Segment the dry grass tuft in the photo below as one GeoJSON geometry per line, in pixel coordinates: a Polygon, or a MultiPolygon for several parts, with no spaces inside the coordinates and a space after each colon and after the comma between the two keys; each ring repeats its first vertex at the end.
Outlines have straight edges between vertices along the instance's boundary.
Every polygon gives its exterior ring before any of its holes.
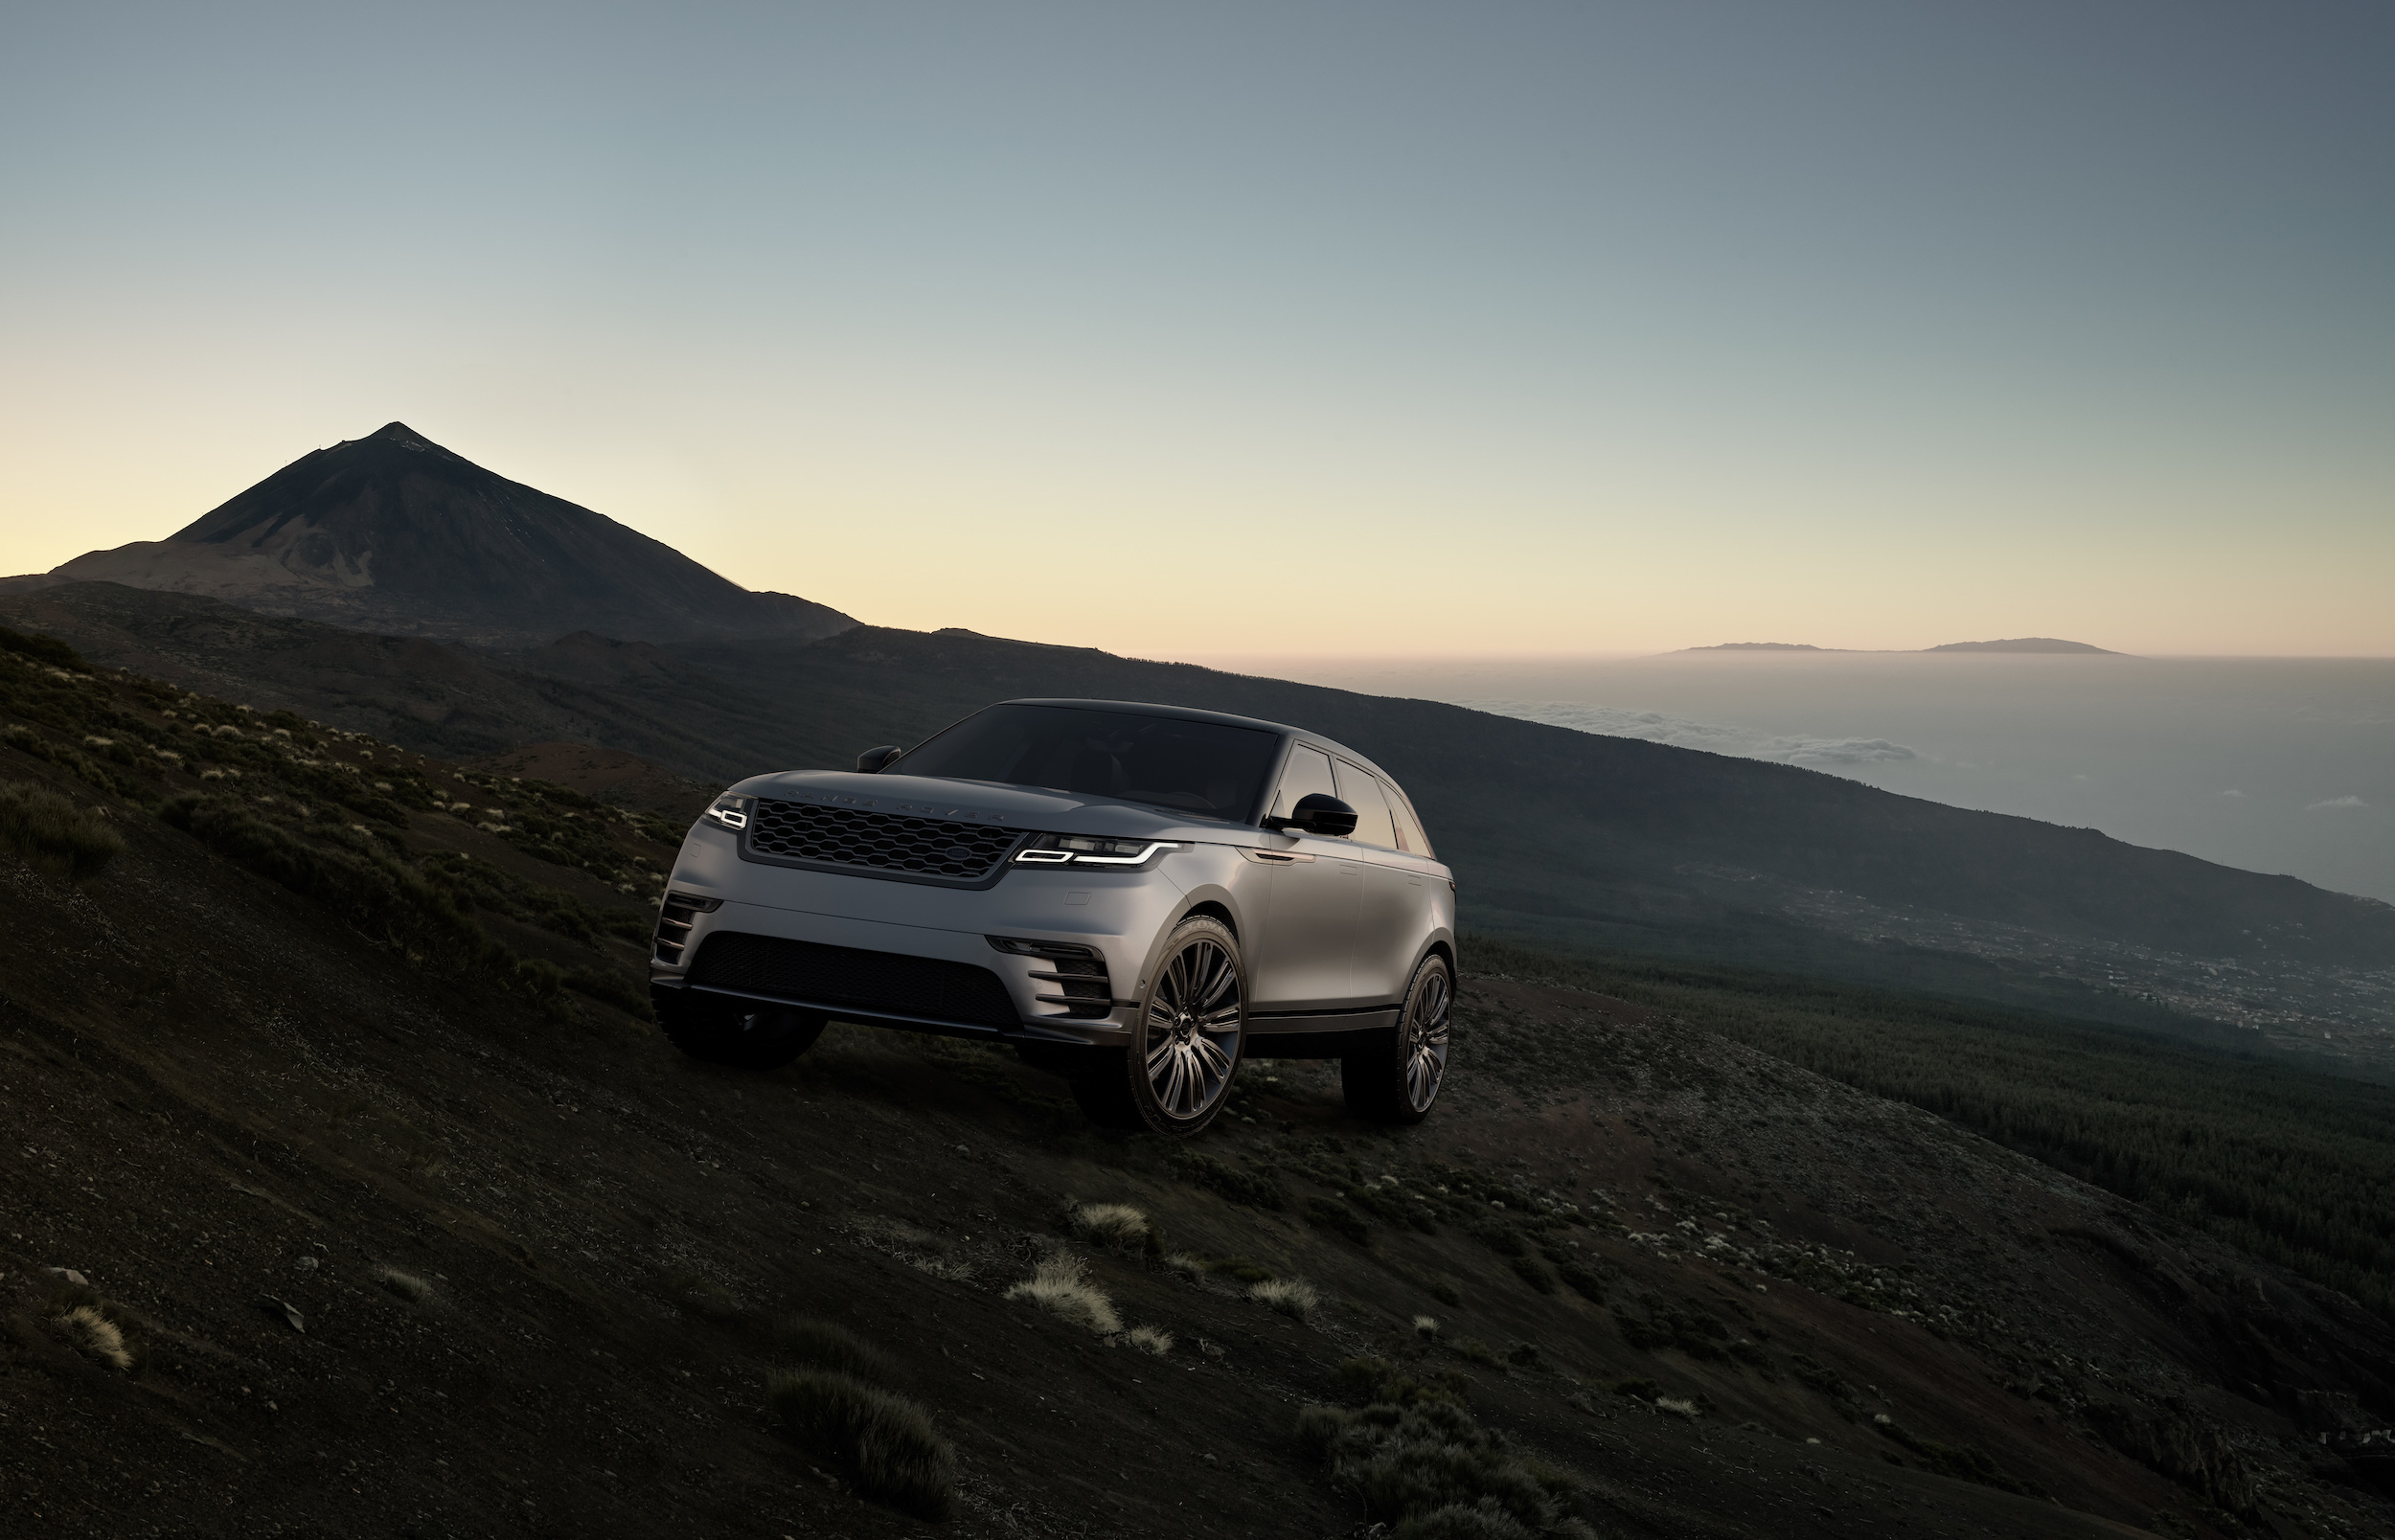
{"type": "Polygon", "coordinates": [[[1435,1318],[1426,1314],[1417,1314],[1412,1318],[1411,1325],[1416,1334],[1426,1339],[1436,1338],[1441,1329],[1441,1323],[1435,1318]]]}
{"type": "Polygon", "coordinates": [[[394,1268],[384,1267],[376,1271],[375,1281],[385,1290],[412,1302],[421,1302],[433,1293],[432,1285],[425,1280],[394,1268]]]}
{"type": "Polygon", "coordinates": [[[1170,1333],[1149,1326],[1138,1326],[1126,1333],[1126,1342],[1138,1350],[1159,1357],[1169,1355],[1175,1345],[1175,1339],[1170,1333]]]}
{"type": "Polygon", "coordinates": [[[1102,1335],[1115,1335],[1124,1328],[1108,1296],[1086,1280],[1086,1263],[1077,1257],[1060,1257],[1038,1262],[1031,1279],[1009,1289],[1004,1298],[1026,1300],[1068,1321],[1102,1335]]]}
{"type": "Polygon", "coordinates": [[[1139,1209],[1124,1204],[1076,1205],[1069,1212],[1068,1223],[1075,1234],[1093,1243],[1126,1251],[1143,1251],[1156,1249],[1156,1235],[1149,1217],[1139,1209]]]}
{"type": "Polygon", "coordinates": [[[28,865],[49,876],[80,883],[95,876],[125,849],[124,841],[96,811],[80,809],[64,796],[28,781],[0,781],[0,844],[19,855],[28,865]]]}
{"type": "Polygon", "coordinates": [[[898,1367],[885,1353],[837,1325],[809,1318],[788,1318],[777,1324],[772,1334],[774,1347],[780,1354],[801,1365],[844,1373],[864,1381],[890,1384],[901,1378],[898,1367]]]}
{"type": "Polygon", "coordinates": [[[860,1493],[929,1521],[946,1518],[952,1507],[956,1476],[954,1452],[922,1406],[900,1395],[868,1385],[849,1375],[822,1369],[775,1375],[768,1383],[768,1404],[800,1441],[843,1462],[860,1493]]]}
{"type": "Polygon", "coordinates": [[[1687,1419],[1694,1420],[1701,1415],[1698,1406],[1691,1400],[1668,1397],[1655,1397],[1652,1404],[1657,1411],[1687,1419]]]}
{"type": "Polygon", "coordinates": [[[1249,1290],[1249,1296],[1277,1312],[1292,1318],[1303,1324],[1309,1321],[1321,1302],[1320,1291],[1303,1280],[1277,1279],[1254,1283],[1249,1290]]]}
{"type": "Polygon", "coordinates": [[[133,1363],[132,1355],[125,1348],[121,1329],[92,1305],[79,1305],[56,1317],[56,1324],[79,1350],[121,1371],[129,1370],[133,1363]]]}
{"type": "Polygon", "coordinates": [[[1210,1270],[1207,1259],[1201,1256],[1184,1252],[1170,1254],[1162,1258],[1162,1266],[1172,1272],[1192,1279],[1201,1276],[1210,1270]]]}

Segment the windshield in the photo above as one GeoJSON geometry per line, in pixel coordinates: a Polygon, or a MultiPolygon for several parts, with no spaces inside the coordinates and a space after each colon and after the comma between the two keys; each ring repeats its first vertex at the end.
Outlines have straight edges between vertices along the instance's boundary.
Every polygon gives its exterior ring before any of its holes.
{"type": "Polygon", "coordinates": [[[1080,708],[1009,704],[989,708],[917,746],[886,769],[892,773],[995,782],[1161,806],[1243,823],[1249,817],[1279,748],[1279,736],[1271,732],[1168,717],[1080,708]]]}

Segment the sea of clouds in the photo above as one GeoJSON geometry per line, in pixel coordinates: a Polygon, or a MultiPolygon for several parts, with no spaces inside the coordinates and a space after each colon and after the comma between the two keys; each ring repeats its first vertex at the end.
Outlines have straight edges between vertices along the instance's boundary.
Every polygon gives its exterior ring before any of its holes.
{"type": "Polygon", "coordinates": [[[1848,766],[1911,761],[1922,758],[1914,749],[1882,738],[1842,738],[1776,735],[1753,729],[1639,711],[1573,702],[1484,698],[1457,702],[1473,710],[1600,735],[1629,737],[1721,754],[1799,765],[1848,766]]]}

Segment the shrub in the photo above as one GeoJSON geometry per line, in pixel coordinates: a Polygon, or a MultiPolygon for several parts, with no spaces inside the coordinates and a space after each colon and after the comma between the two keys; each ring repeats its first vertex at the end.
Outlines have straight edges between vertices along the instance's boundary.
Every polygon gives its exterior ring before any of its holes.
{"type": "Polygon", "coordinates": [[[1556,1290],[1555,1278],[1538,1258],[1527,1255],[1512,1257],[1509,1265],[1514,1273],[1539,1293],[1552,1295],[1556,1290]]]}
{"type": "Polygon", "coordinates": [[[1519,1233],[1510,1225],[1495,1221],[1486,1221],[1471,1228],[1470,1234],[1501,1256],[1514,1257],[1523,1256],[1526,1248],[1519,1233]]]}
{"type": "Polygon", "coordinates": [[[79,1350],[121,1371],[130,1369],[134,1360],[125,1348],[120,1328],[92,1305],[79,1305],[57,1317],[56,1323],[79,1350]]]}
{"type": "Polygon", "coordinates": [[[75,648],[47,635],[22,633],[0,625],[0,651],[11,652],[55,668],[89,674],[91,667],[75,648]]]}
{"type": "Polygon", "coordinates": [[[391,1267],[386,1267],[376,1270],[375,1280],[383,1289],[411,1302],[420,1302],[429,1297],[432,1292],[430,1283],[420,1278],[391,1267]]]}
{"type": "Polygon", "coordinates": [[[1114,1335],[1124,1328],[1108,1296],[1086,1280],[1086,1264],[1079,1258],[1059,1257],[1038,1263],[1032,1278],[1010,1288],[1004,1297],[1009,1300],[1025,1300],[1067,1321],[1102,1335],[1114,1335]]]}
{"type": "Polygon", "coordinates": [[[125,847],[124,841],[98,812],[78,808],[67,797],[27,781],[0,781],[0,841],[37,871],[57,879],[83,882],[97,875],[125,847]]]}
{"type": "Polygon", "coordinates": [[[1093,1204],[1075,1206],[1068,1214],[1068,1225],[1076,1234],[1096,1244],[1128,1251],[1160,1252],[1160,1239],[1147,1215],[1137,1208],[1122,1204],[1093,1204]]]}
{"type": "Polygon", "coordinates": [[[1229,1277],[1240,1282],[1253,1284],[1271,1280],[1276,1275],[1246,1257],[1235,1256],[1206,1264],[1208,1271],[1229,1277]]]}
{"type": "Polygon", "coordinates": [[[1983,1452],[1970,1445],[1949,1445],[1917,1437],[1884,1414],[1875,1415],[1871,1422],[1878,1431],[1914,1455],[1924,1467],[1935,1473],[2011,1493],[2042,1498],[2046,1495],[2042,1488],[2011,1476],[1983,1452]]]}
{"type": "Polygon", "coordinates": [[[1175,1150],[1170,1157],[1174,1171],[1184,1181],[1216,1193],[1228,1201],[1277,1212],[1286,1204],[1286,1192],[1275,1177],[1268,1172],[1258,1174],[1243,1171],[1212,1156],[1194,1150],[1175,1150]]]}
{"type": "Polygon", "coordinates": [[[1566,1511],[1574,1485],[1558,1472],[1512,1454],[1502,1436],[1481,1426],[1461,1406],[1435,1401],[1407,1408],[1378,1405],[1357,1412],[1314,1405],[1301,1410],[1296,1432],[1300,1445],[1331,1465],[1334,1481],[1360,1495],[1369,1514],[1382,1522],[1396,1521],[1399,1534],[1434,1536],[1441,1540],[1524,1535],[1556,1535],[1590,1540],[1594,1532],[1566,1511]]]}
{"type": "Polygon", "coordinates": [[[1411,1321],[1411,1325],[1416,1334],[1426,1339],[1436,1339],[1442,1325],[1437,1319],[1426,1314],[1416,1314],[1411,1321]]]}
{"type": "Polygon", "coordinates": [[[1249,1296],[1274,1310],[1303,1324],[1308,1322],[1322,1301],[1319,1292],[1310,1283],[1302,1280],[1275,1280],[1254,1283],[1249,1290],[1249,1296]]]}
{"type": "Polygon", "coordinates": [[[1169,1333],[1151,1326],[1137,1326],[1127,1333],[1125,1339],[1128,1345],[1143,1352],[1159,1357],[1169,1355],[1175,1345],[1175,1338],[1169,1333]]]}
{"type": "Polygon", "coordinates": [[[1600,1275],[1573,1262],[1564,1262],[1557,1270],[1562,1281],[1591,1302],[1602,1303],[1606,1298],[1607,1280],[1600,1275]]]}
{"type": "Polygon", "coordinates": [[[1333,1198],[1317,1196],[1309,1201],[1306,1216],[1310,1222],[1341,1235],[1358,1245],[1368,1244],[1370,1232],[1362,1218],[1344,1203],[1333,1198]]]}
{"type": "Polygon", "coordinates": [[[1354,1357],[1341,1362],[1334,1376],[1346,1393],[1366,1404],[1403,1407],[1436,1401],[1462,1405],[1468,1396],[1469,1383],[1465,1376],[1448,1370],[1425,1383],[1378,1357],[1354,1357]]]}
{"type": "Polygon", "coordinates": [[[885,1353],[838,1325],[814,1319],[794,1317],[783,1320],[774,1326],[771,1339],[777,1352],[797,1364],[846,1374],[861,1380],[889,1384],[899,1380],[897,1366],[885,1353]]]}
{"type": "Polygon", "coordinates": [[[946,1518],[952,1506],[955,1483],[955,1453],[922,1407],[910,1400],[836,1371],[810,1369],[774,1376],[768,1385],[768,1405],[800,1442],[843,1463],[860,1493],[929,1521],[946,1518]]]}
{"type": "Polygon", "coordinates": [[[1433,1298],[1451,1308],[1460,1308],[1463,1302],[1461,1293],[1452,1283],[1441,1281],[1432,1284],[1429,1289],[1433,1298]]]}
{"type": "Polygon", "coordinates": [[[1410,1517],[1401,1523],[1395,1531],[1396,1540],[1535,1540],[1534,1532],[1508,1514],[1494,1499],[1486,1499],[1471,1506],[1452,1505],[1410,1517]]]}

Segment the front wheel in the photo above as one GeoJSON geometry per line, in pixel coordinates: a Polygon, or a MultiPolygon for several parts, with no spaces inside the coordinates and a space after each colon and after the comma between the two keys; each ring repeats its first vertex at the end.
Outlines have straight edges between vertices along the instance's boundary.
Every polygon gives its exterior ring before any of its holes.
{"type": "Polygon", "coordinates": [[[731,1001],[699,1000],[679,1002],[663,1020],[668,1038],[684,1053],[701,1061],[759,1071],[782,1068],[810,1049],[825,1029],[827,1018],[821,1013],[774,1008],[751,1009],[731,1001]]]}
{"type": "Polygon", "coordinates": [[[1172,933],[1141,1006],[1129,1049],[1101,1072],[1074,1080],[1076,1098],[1094,1121],[1182,1138],[1194,1136],[1209,1125],[1221,1111],[1243,1054],[1245,973],[1236,939],[1226,925],[1208,916],[1195,916],[1183,920],[1172,933]]]}
{"type": "Polygon", "coordinates": [[[1418,1124],[1427,1116],[1441,1090],[1448,1060],[1449,1017],[1452,999],[1452,975],[1447,960],[1433,953],[1416,968],[1396,1028],[1357,1034],[1365,1041],[1341,1060],[1343,1092],[1349,1111],[1371,1121],[1397,1125],[1418,1124]]]}

